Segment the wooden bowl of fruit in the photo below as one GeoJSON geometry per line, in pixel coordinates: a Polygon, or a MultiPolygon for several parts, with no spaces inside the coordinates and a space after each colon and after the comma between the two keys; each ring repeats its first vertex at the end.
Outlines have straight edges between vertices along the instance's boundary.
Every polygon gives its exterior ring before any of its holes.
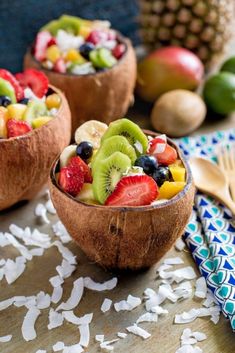
{"type": "Polygon", "coordinates": [[[134,270],[149,267],[158,261],[171,247],[178,237],[182,235],[192,210],[195,189],[188,164],[175,144],[163,135],[159,136],[155,133],[150,131],[143,131],[135,124],[127,119],[119,119],[108,126],[96,121],[89,121],[78,128],[75,135],[76,144],[68,146],[54,163],[50,175],[50,189],[52,200],[60,218],[73,238],[89,258],[106,268],[130,269],[134,270]]]}
{"type": "Polygon", "coordinates": [[[124,116],[133,98],[133,94],[136,78],[136,57],[133,48],[129,39],[125,38],[113,30],[109,28],[107,21],[89,21],[71,16],[63,15],[60,18],[49,23],[40,30],[36,37],[34,44],[25,55],[24,64],[25,69],[31,67],[42,70],[48,77],[50,82],[64,92],[68,100],[72,115],[72,131],[74,132],[77,127],[84,122],[91,119],[96,119],[108,123],[117,118],[124,116]]]}
{"type": "Polygon", "coordinates": [[[47,181],[51,164],[69,142],[71,137],[71,116],[67,100],[59,90],[53,86],[48,86],[48,79],[42,72],[32,69],[27,70],[23,73],[12,75],[8,70],[0,69],[0,183],[0,211],[9,207],[23,200],[30,200],[41,188],[47,181]]]}

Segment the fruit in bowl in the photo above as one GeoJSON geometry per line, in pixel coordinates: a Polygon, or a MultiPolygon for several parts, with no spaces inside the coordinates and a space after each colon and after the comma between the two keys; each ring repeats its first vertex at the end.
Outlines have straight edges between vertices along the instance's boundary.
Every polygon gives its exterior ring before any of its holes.
{"type": "Polygon", "coordinates": [[[52,168],[50,180],[50,188],[52,200],[59,216],[71,235],[88,257],[105,267],[125,269],[137,269],[151,266],[160,259],[182,233],[191,213],[194,194],[194,187],[190,170],[187,163],[176,146],[164,135],[158,135],[149,131],[143,131],[134,123],[127,119],[120,119],[113,122],[108,126],[96,121],[90,121],[78,128],[75,134],[76,144],[66,147],[52,168]]]}
{"type": "Polygon", "coordinates": [[[71,116],[67,101],[64,96],[57,88],[50,86],[47,78],[44,73],[34,69],[29,69],[15,75],[4,69],[0,69],[0,163],[1,167],[0,172],[0,210],[6,209],[19,201],[31,199],[47,181],[50,166],[55,158],[64,148],[69,143],[71,135],[71,116]]]}
{"type": "Polygon", "coordinates": [[[63,15],[58,19],[50,22],[43,27],[38,33],[32,47],[28,51],[25,56],[24,64],[26,68],[32,67],[44,70],[51,83],[60,88],[65,94],[69,102],[72,114],[72,124],[73,132],[82,123],[91,119],[101,119],[107,123],[126,113],[132,99],[132,96],[135,84],[136,74],[136,59],[134,51],[130,41],[111,28],[109,22],[96,20],[92,21],[85,20],[74,16],[63,15]]]}

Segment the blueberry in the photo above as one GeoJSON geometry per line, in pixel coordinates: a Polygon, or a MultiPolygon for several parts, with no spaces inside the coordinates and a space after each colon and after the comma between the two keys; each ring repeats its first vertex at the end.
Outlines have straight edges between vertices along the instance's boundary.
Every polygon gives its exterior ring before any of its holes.
{"type": "Polygon", "coordinates": [[[91,143],[86,141],[84,141],[79,144],[76,149],[76,154],[81,158],[84,160],[85,160],[89,159],[92,155],[93,151],[93,147],[91,143]]]}
{"type": "Polygon", "coordinates": [[[19,101],[20,104],[24,104],[27,105],[29,101],[29,99],[28,98],[24,98],[19,101]]]}
{"type": "Polygon", "coordinates": [[[81,45],[79,49],[80,54],[84,57],[84,58],[89,60],[89,53],[93,50],[94,50],[95,47],[94,44],[90,43],[85,43],[81,45]]]}
{"type": "Polygon", "coordinates": [[[168,167],[160,166],[159,166],[151,176],[155,181],[159,187],[166,181],[170,181],[172,178],[171,173],[168,167]]]}
{"type": "Polygon", "coordinates": [[[6,107],[12,103],[10,98],[7,96],[0,96],[0,106],[2,106],[6,107]]]}
{"type": "Polygon", "coordinates": [[[135,162],[135,166],[138,166],[142,168],[145,173],[149,175],[154,173],[156,170],[158,166],[157,161],[155,158],[155,157],[148,155],[141,155],[141,156],[137,158],[135,162]]]}

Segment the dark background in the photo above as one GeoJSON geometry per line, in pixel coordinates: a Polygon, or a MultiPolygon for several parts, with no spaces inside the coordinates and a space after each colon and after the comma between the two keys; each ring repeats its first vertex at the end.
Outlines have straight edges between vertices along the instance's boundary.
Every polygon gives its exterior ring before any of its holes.
{"type": "Polygon", "coordinates": [[[83,17],[89,19],[106,19],[112,22],[112,26],[133,40],[134,44],[138,43],[138,32],[137,25],[138,7],[137,0],[0,0],[0,68],[5,68],[15,72],[22,70],[22,62],[24,54],[27,48],[33,40],[39,28],[51,20],[58,17],[63,14],[68,14],[83,17]]]}

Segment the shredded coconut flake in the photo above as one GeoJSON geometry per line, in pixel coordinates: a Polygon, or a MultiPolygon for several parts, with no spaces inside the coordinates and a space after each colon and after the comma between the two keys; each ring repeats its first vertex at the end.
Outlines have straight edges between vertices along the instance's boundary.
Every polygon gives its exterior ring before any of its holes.
{"type": "Polygon", "coordinates": [[[87,324],[83,325],[80,325],[79,327],[80,335],[80,339],[79,344],[84,347],[88,347],[90,339],[90,334],[89,325],[87,324]]]}
{"type": "Polygon", "coordinates": [[[70,264],[68,261],[63,259],[62,262],[62,264],[56,267],[56,269],[61,278],[65,278],[63,279],[70,277],[73,272],[74,272],[76,268],[75,266],[70,264]]]}
{"type": "Polygon", "coordinates": [[[113,289],[117,286],[117,283],[118,281],[116,277],[112,278],[112,279],[102,283],[98,283],[93,280],[89,277],[85,277],[84,280],[84,287],[85,287],[91,290],[98,291],[112,290],[113,289]]]}
{"type": "Polygon", "coordinates": [[[177,257],[173,257],[175,258],[167,258],[164,260],[164,264],[170,265],[174,265],[183,264],[184,262],[181,258],[177,257]]]}
{"type": "Polygon", "coordinates": [[[143,322],[157,322],[158,320],[158,315],[155,313],[148,313],[150,312],[146,313],[142,315],[138,318],[136,322],[137,324],[143,322]]]}
{"type": "Polygon", "coordinates": [[[49,330],[53,329],[57,327],[62,326],[64,320],[64,316],[60,313],[56,312],[52,307],[49,312],[49,322],[48,326],[47,326],[49,330]]]}
{"type": "Polygon", "coordinates": [[[47,294],[42,291],[38,293],[37,297],[36,301],[37,299],[37,303],[36,305],[38,309],[44,309],[49,307],[51,302],[51,298],[50,298],[49,294],[47,294]]]}
{"type": "Polygon", "coordinates": [[[0,337],[0,341],[1,343],[5,343],[11,341],[12,339],[12,335],[5,335],[7,336],[2,336],[0,337]]]}
{"type": "Polygon", "coordinates": [[[55,215],[56,213],[56,209],[55,209],[51,200],[50,198],[46,203],[45,206],[47,210],[50,214],[55,215]]]}
{"type": "MultiPolygon", "coordinates": [[[[26,267],[25,263],[19,259],[19,257],[14,261],[10,259],[7,260],[4,266],[4,271],[6,280],[8,284],[12,284],[14,282],[21,276],[24,271],[26,267]]],[[[23,257],[24,261],[26,260],[23,257]]]]}
{"type": "Polygon", "coordinates": [[[184,249],[186,245],[184,241],[183,242],[182,238],[180,238],[176,241],[175,246],[176,250],[180,251],[184,250],[184,249]]]}
{"type": "Polygon", "coordinates": [[[1,311],[8,308],[8,307],[12,305],[14,301],[14,297],[10,298],[0,302],[0,311],[1,311]]]}
{"type": "Polygon", "coordinates": [[[191,280],[196,278],[197,277],[195,272],[193,268],[190,266],[172,271],[168,271],[166,272],[163,270],[159,271],[159,276],[163,279],[168,279],[168,281],[179,283],[183,281],[184,280],[191,280]]]}
{"type": "Polygon", "coordinates": [[[35,352],[37,353],[47,353],[47,351],[46,350],[42,350],[40,349],[35,352]]]}
{"type": "Polygon", "coordinates": [[[115,340],[108,341],[104,341],[101,343],[100,344],[100,348],[105,350],[108,351],[113,351],[114,349],[114,347],[110,345],[118,341],[118,339],[113,339],[115,340]]]}
{"type": "Polygon", "coordinates": [[[53,230],[55,234],[55,235],[59,237],[62,243],[67,243],[71,241],[71,238],[65,227],[62,223],[63,222],[59,221],[53,225],[52,226],[53,230]]]}
{"type": "Polygon", "coordinates": [[[35,211],[35,215],[39,217],[40,217],[40,218],[44,223],[49,224],[50,222],[50,221],[47,216],[47,208],[41,203],[40,203],[36,206],[35,211]]]}
{"type": "Polygon", "coordinates": [[[81,277],[74,281],[73,286],[70,297],[68,298],[67,302],[64,302],[59,305],[56,310],[56,311],[61,310],[71,310],[75,308],[79,303],[82,297],[84,289],[84,286],[83,277],[81,277]]]}
{"type": "Polygon", "coordinates": [[[93,317],[93,313],[85,314],[85,315],[81,317],[77,317],[72,310],[68,311],[63,311],[62,314],[65,319],[69,322],[76,325],[87,325],[91,323],[93,317]]]}
{"type": "Polygon", "coordinates": [[[65,260],[71,265],[73,265],[77,264],[76,258],[70,250],[64,246],[61,242],[57,240],[51,245],[55,245],[58,249],[58,250],[61,254],[64,260],[65,260]]]}
{"type": "Polygon", "coordinates": [[[112,304],[112,300],[111,300],[107,298],[105,298],[101,306],[101,311],[104,313],[110,310],[112,304]]]}
{"type": "Polygon", "coordinates": [[[96,341],[102,343],[104,340],[104,335],[96,335],[95,338],[96,341]]]}
{"type": "Polygon", "coordinates": [[[63,290],[62,286],[57,286],[59,287],[54,287],[51,298],[51,302],[55,304],[57,304],[61,299],[63,295],[63,290]]]}
{"type": "Polygon", "coordinates": [[[142,337],[144,339],[146,339],[150,337],[151,335],[150,333],[136,325],[135,323],[133,326],[130,326],[126,328],[127,331],[135,335],[142,337]]]}
{"type": "Polygon", "coordinates": [[[212,320],[215,324],[219,321],[220,313],[220,307],[218,306],[212,306],[214,307],[206,308],[200,308],[196,309],[194,308],[187,312],[182,312],[184,313],[175,315],[175,320],[174,322],[178,324],[183,324],[192,322],[196,319],[200,317],[212,316],[211,317],[211,322],[212,320]]]}
{"type": "Polygon", "coordinates": [[[206,281],[204,277],[201,277],[196,280],[196,285],[195,296],[199,298],[206,298],[207,292],[207,286],[206,281]]]}
{"type": "Polygon", "coordinates": [[[127,300],[123,300],[114,304],[114,307],[117,312],[122,311],[130,311],[132,310],[141,304],[141,299],[139,297],[135,297],[131,295],[130,294],[127,298],[127,300]]]}
{"type": "Polygon", "coordinates": [[[23,338],[27,341],[29,341],[35,339],[37,335],[34,327],[36,321],[41,312],[40,311],[40,310],[35,307],[31,307],[26,314],[22,325],[22,332],[23,338]]]}
{"type": "Polygon", "coordinates": [[[127,337],[127,334],[122,332],[118,332],[117,335],[118,337],[123,339],[127,337]]]}

